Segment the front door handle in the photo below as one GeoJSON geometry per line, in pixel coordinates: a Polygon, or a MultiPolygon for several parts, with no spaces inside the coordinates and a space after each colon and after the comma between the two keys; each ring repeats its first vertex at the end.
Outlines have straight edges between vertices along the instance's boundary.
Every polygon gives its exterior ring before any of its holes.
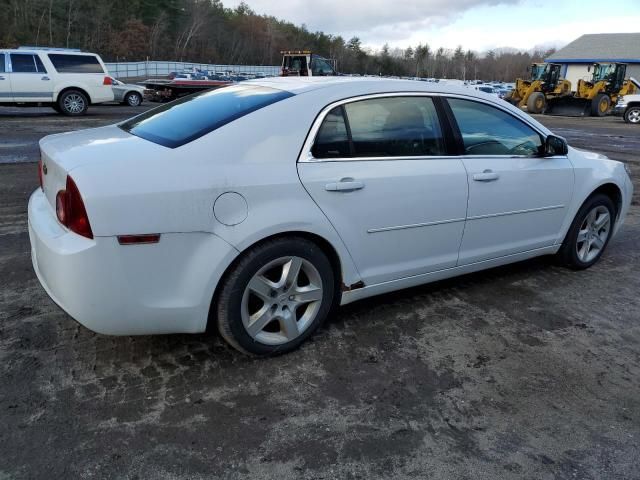
{"type": "Polygon", "coordinates": [[[364,188],[364,182],[356,181],[351,178],[344,178],[337,182],[332,182],[325,185],[325,189],[328,191],[339,191],[346,192],[358,190],[364,188]]]}
{"type": "Polygon", "coordinates": [[[47,76],[43,76],[42,78],[41,76],[41,80],[45,81],[49,81],[51,79],[47,76]]]}
{"type": "Polygon", "coordinates": [[[5,77],[4,76],[0,76],[0,80],[5,80],[5,77]]]}
{"type": "Polygon", "coordinates": [[[494,181],[499,179],[499,174],[492,171],[492,170],[488,169],[486,170],[485,170],[481,173],[477,173],[473,175],[473,180],[475,181],[486,182],[494,181]]]}

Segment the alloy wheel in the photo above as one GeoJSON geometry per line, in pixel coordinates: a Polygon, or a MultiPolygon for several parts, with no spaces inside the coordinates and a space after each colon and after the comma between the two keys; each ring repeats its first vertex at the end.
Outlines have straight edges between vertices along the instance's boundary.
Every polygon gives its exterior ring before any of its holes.
{"type": "Polygon", "coordinates": [[[80,94],[69,94],[64,99],[64,107],[67,112],[75,114],[83,111],[85,107],[85,101],[80,94]]]}
{"type": "Polygon", "coordinates": [[[611,218],[609,210],[605,207],[600,205],[593,208],[587,215],[583,221],[577,235],[576,248],[577,256],[581,262],[588,263],[594,260],[600,253],[603,249],[609,237],[611,226],[611,218]]]}
{"type": "Polygon", "coordinates": [[[248,334],[255,340],[268,345],[280,345],[296,339],[313,323],[320,309],[323,297],[322,280],[319,272],[308,260],[294,255],[273,260],[259,270],[249,281],[244,291],[241,306],[241,315],[243,324],[248,334]]]}
{"type": "Polygon", "coordinates": [[[135,106],[133,107],[140,105],[140,98],[139,96],[135,94],[132,94],[128,96],[128,104],[131,106],[135,106]]]}

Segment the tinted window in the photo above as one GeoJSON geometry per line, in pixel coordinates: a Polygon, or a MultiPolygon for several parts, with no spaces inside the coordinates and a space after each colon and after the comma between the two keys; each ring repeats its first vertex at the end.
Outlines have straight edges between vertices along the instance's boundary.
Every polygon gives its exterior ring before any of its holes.
{"type": "Polygon", "coordinates": [[[534,156],[540,154],[542,150],[542,138],[535,130],[513,116],[501,110],[479,102],[457,99],[448,100],[458,124],[464,143],[465,155],[519,155],[534,156]]]}
{"type": "MultiPolygon", "coordinates": [[[[265,87],[238,85],[197,93],[153,109],[131,119],[120,125],[122,129],[132,134],[158,144],[173,148],[183,145],[243,116],[281,100],[291,97],[293,93],[265,87]]],[[[251,132],[246,132],[249,137],[251,132]]]]}
{"type": "Polygon", "coordinates": [[[433,156],[446,154],[440,126],[434,104],[431,98],[423,97],[390,97],[359,101],[344,105],[351,133],[353,146],[353,155],[358,157],[369,156],[433,156]]]}
{"type": "Polygon", "coordinates": [[[5,63],[5,55],[2,53],[0,53],[0,73],[2,73],[6,72],[5,63]]]}
{"type": "Polygon", "coordinates": [[[11,61],[12,67],[12,71],[16,73],[47,73],[42,63],[38,57],[31,54],[10,54],[11,61]]]}
{"type": "Polygon", "coordinates": [[[80,55],[58,54],[49,54],[48,56],[55,68],[60,73],[104,73],[104,71],[96,56],[90,55],[80,55]]]}
{"type": "Polygon", "coordinates": [[[315,143],[312,149],[312,153],[315,158],[348,157],[350,153],[349,139],[343,114],[343,107],[334,107],[326,116],[317,134],[315,143]]]}

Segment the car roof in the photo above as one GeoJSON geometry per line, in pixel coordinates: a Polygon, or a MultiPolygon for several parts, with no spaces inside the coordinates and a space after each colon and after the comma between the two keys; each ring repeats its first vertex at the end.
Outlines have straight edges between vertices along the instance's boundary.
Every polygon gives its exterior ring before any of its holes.
{"type": "Polygon", "coordinates": [[[339,91],[347,87],[352,92],[357,91],[363,95],[374,93],[399,92],[451,93],[486,98],[483,93],[455,83],[437,82],[427,82],[415,80],[395,79],[379,77],[364,77],[334,76],[332,77],[271,77],[263,79],[248,80],[242,84],[264,86],[282,90],[297,94],[324,89],[328,94],[339,91]]]}

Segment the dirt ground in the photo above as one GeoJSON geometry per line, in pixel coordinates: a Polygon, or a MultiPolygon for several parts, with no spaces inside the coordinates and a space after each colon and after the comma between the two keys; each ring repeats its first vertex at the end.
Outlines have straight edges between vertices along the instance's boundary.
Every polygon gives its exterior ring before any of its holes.
{"type": "MultiPolygon", "coordinates": [[[[626,225],[597,265],[585,272],[568,271],[543,258],[367,300],[342,308],[314,338],[295,353],[268,360],[249,359],[228,348],[215,334],[142,337],[106,337],[79,326],[48,298],[32,272],[26,223],[27,198],[37,185],[36,164],[38,138],[50,133],[111,123],[141,110],[114,106],[93,108],[87,117],[72,121],[45,109],[30,110],[0,109],[0,181],[0,479],[84,478],[91,479],[368,479],[639,479],[640,455],[640,207],[637,194],[626,225]]],[[[579,119],[537,117],[575,146],[594,150],[630,163],[640,192],[640,128],[624,124],[619,118],[579,119]]]]}

